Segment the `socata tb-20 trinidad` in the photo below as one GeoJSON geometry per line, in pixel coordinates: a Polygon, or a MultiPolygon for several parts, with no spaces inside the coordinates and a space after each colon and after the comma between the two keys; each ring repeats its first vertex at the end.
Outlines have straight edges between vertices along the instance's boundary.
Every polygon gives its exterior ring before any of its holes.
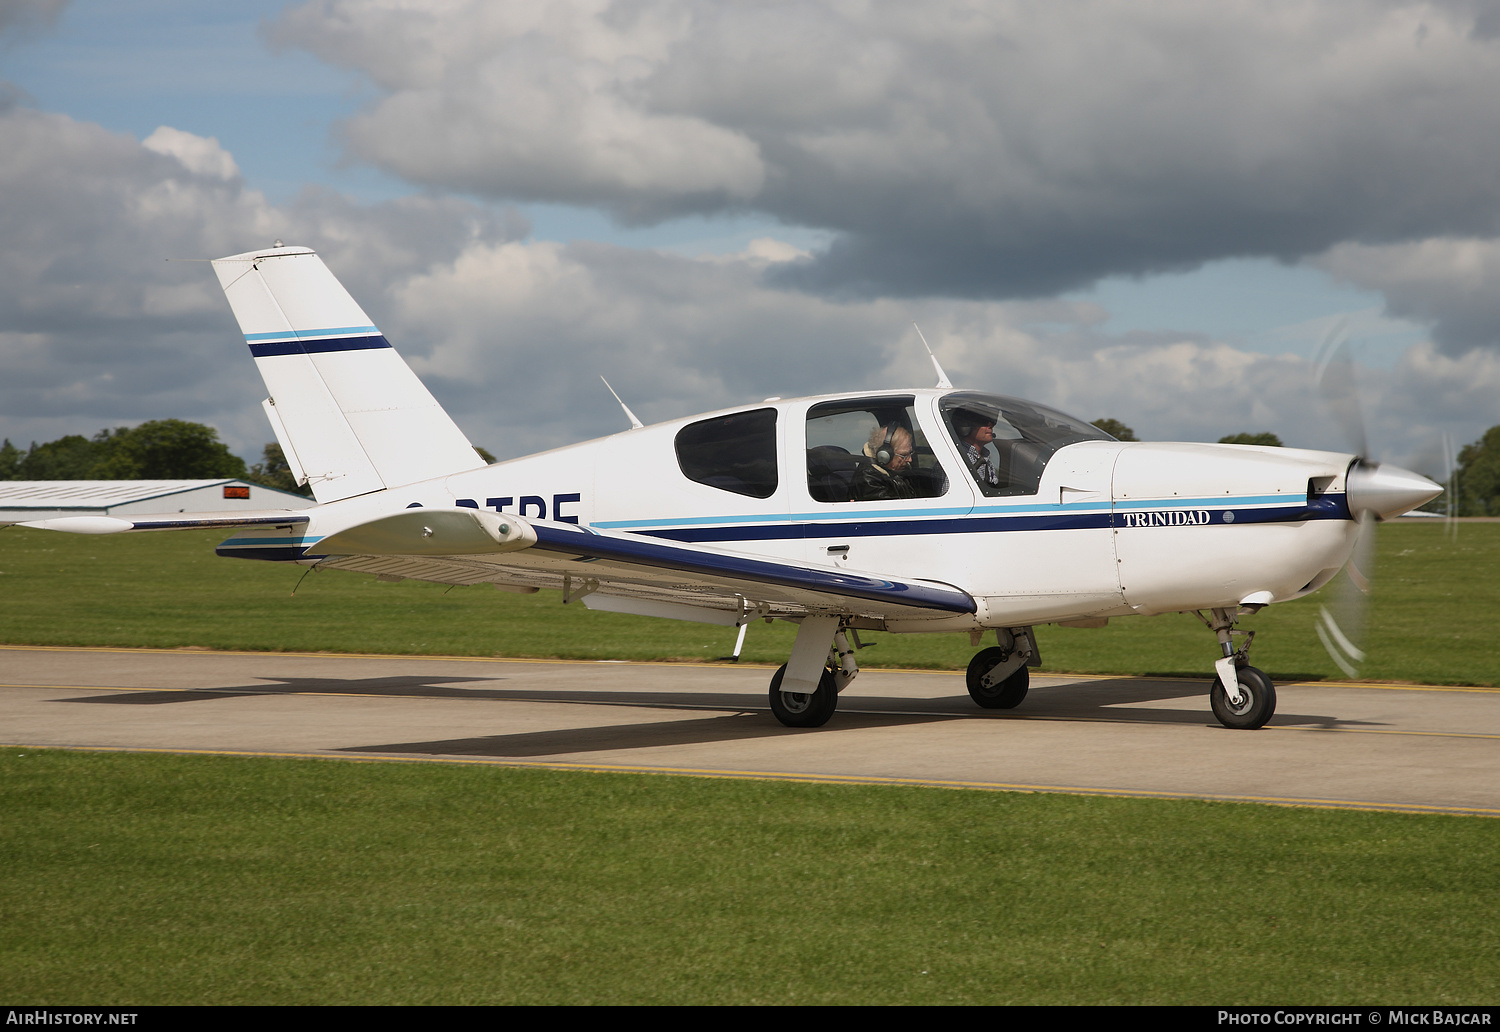
{"type": "Polygon", "coordinates": [[[1231,728],[1260,728],[1275,712],[1275,686],[1247,661],[1248,637],[1234,628],[1238,614],[1308,594],[1331,580],[1351,555],[1362,519],[1394,517],[1436,496],[1440,487],[1421,476],[1346,454],[1226,445],[1120,442],[1079,419],[1019,399],[940,386],[764,402],[648,426],[596,440],[488,465],[312,250],[278,245],[212,263],[271,395],[263,406],[294,474],[319,502],[312,509],[136,518],[76,517],[30,524],[81,533],[211,527],[235,528],[217,554],[525,592],[554,588],[594,609],[741,626],[761,617],[799,623],[789,660],[770,681],[770,708],[786,726],[820,727],[857,671],[858,631],[969,632],[976,647],[992,631],[997,643],[978,652],[968,670],[968,691],[983,708],[1014,708],[1028,692],[1028,667],[1039,663],[1034,624],[1097,625],[1117,615],[1204,611],[1221,649],[1209,698],[1217,719],[1231,728]]]}

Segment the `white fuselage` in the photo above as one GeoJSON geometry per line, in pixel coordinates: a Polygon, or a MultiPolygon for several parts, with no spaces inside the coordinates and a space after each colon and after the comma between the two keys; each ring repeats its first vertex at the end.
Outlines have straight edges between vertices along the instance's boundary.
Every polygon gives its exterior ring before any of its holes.
{"type": "Polygon", "coordinates": [[[976,597],[977,614],[889,620],[889,630],[908,631],[1004,626],[1234,606],[1248,598],[1283,602],[1326,583],[1348,558],[1359,527],[1341,507],[1349,455],[1288,449],[1221,445],[1086,441],[1061,447],[1046,463],[1038,483],[1024,495],[987,496],[975,486],[958,444],[939,416],[943,391],[921,390],[776,401],[726,412],[775,411],[775,472],[768,495],[757,497],[688,479],[677,456],[676,435],[705,416],[673,421],[321,507],[311,530],[320,533],[405,506],[471,507],[685,542],[824,568],[858,570],[951,584],[976,597]],[[946,473],[946,490],[937,496],[877,501],[818,501],[809,486],[808,410],[817,404],[882,396],[909,398],[933,460],[946,473]]]}

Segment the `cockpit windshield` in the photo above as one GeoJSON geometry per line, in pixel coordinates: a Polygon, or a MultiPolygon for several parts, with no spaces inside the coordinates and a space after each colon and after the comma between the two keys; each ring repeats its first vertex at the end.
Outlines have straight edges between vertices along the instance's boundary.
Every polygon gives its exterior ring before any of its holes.
{"type": "Polygon", "coordinates": [[[944,397],[940,403],[942,418],[965,460],[975,484],[985,496],[1033,495],[1037,492],[1045,466],[1055,452],[1067,445],[1083,441],[1113,441],[1113,437],[1090,424],[1047,407],[1025,400],[976,392],[955,392],[944,397]]]}

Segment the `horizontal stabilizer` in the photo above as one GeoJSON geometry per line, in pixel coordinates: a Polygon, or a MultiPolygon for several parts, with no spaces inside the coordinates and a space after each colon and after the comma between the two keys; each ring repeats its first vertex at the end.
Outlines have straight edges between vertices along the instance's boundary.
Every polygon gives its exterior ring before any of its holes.
{"type": "Polygon", "coordinates": [[[420,508],[381,518],[340,531],[319,541],[315,549],[324,555],[415,556],[448,556],[502,553],[526,548],[536,543],[537,535],[526,522],[513,516],[466,508],[446,509],[420,508]]]}

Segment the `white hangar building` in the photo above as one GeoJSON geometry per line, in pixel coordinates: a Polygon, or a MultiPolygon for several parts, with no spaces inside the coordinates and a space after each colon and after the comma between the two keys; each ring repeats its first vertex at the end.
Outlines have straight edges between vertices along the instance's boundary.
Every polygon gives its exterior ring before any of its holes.
{"type": "Polygon", "coordinates": [[[314,499],[240,479],[193,479],[113,481],[99,480],[54,481],[0,481],[0,525],[78,516],[108,516],[127,517],[147,514],[229,512],[241,510],[302,509],[315,505],[314,499]]]}

